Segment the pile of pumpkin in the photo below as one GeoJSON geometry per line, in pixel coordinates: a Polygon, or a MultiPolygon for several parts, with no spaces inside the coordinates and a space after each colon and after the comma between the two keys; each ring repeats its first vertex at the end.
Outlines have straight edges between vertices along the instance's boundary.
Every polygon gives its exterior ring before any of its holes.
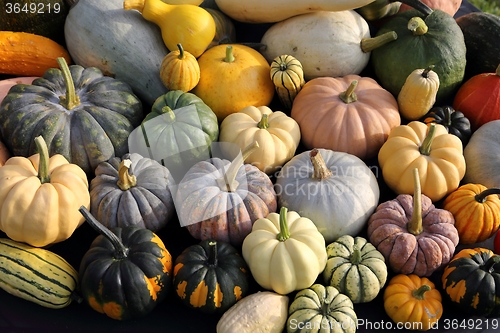
{"type": "Polygon", "coordinates": [[[81,298],[93,309],[119,320],[144,317],[172,290],[187,307],[220,316],[217,332],[299,332],[324,327],[355,332],[358,317],[353,305],[373,301],[382,291],[385,311],[395,323],[420,323],[417,329],[426,330],[437,324],[443,313],[442,296],[469,315],[500,316],[500,236],[495,236],[500,225],[499,135],[500,131],[500,18],[482,12],[454,18],[461,2],[457,1],[403,1],[310,1],[324,10],[309,12],[287,1],[107,0],[81,0],[70,10],[59,2],[65,37],[35,34],[30,31],[0,31],[0,73],[12,76],[0,82],[0,131],[3,149],[0,170],[0,229],[7,237],[0,239],[0,286],[8,292],[49,308],[62,308],[81,298]],[[46,246],[67,241],[86,220],[99,234],[83,257],[78,271],[46,246]],[[200,243],[188,247],[174,259],[156,232],[176,220],[200,243]],[[235,42],[238,24],[262,25],[266,28],[259,43],[235,42]],[[495,238],[495,249],[475,245],[495,238]],[[428,278],[440,274],[441,285],[437,286],[428,278]],[[256,282],[261,290],[252,292],[251,283],[256,282]],[[22,269],[25,279],[11,273],[22,269]],[[267,6],[280,6],[279,13],[267,6]]]}

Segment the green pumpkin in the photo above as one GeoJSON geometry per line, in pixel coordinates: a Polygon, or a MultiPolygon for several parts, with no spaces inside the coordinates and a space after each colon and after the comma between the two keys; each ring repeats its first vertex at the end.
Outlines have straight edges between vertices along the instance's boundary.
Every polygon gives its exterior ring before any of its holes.
{"type": "Polygon", "coordinates": [[[174,204],[170,187],[173,181],[168,169],[156,161],[135,153],[131,154],[127,153],[122,157],[115,157],[98,165],[95,171],[95,175],[90,184],[90,210],[93,216],[104,225],[109,228],[117,227],[136,226],[149,229],[156,232],[166,226],[168,222],[174,215],[174,204]]]}
{"type": "Polygon", "coordinates": [[[371,64],[378,82],[386,89],[396,96],[398,95],[407,78],[415,69],[424,68],[433,65],[433,70],[439,75],[440,83],[436,103],[440,104],[451,98],[463,81],[466,62],[466,47],[462,31],[452,16],[436,8],[428,16],[416,10],[409,10],[396,14],[379,28],[377,35],[393,31],[398,35],[397,40],[386,44],[372,51],[371,58],[371,64]],[[417,27],[414,31],[410,30],[410,26],[417,27]]]}
{"type": "Polygon", "coordinates": [[[82,207],[80,211],[87,221],[100,235],[95,238],[81,260],[79,270],[80,283],[79,290],[82,297],[91,308],[115,320],[126,320],[140,318],[150,313],[166,296],[172,282],[172,257],[160,238],[150,230],[134,226],[129,227],[108,229],[92,216],[86,208],[82,207]]]}
{"type": "Polygon", "coordinates": [[[128,151],[127,139],[131,131],[140,124],[143,117],[141,101],[134,95],[129,85],[123,82],[104,75],[99,69],[92,67],[87,68],[77,65],[68,66],[63,58],[58,59],[61,70],[54,68],[47,70],[42,78],[35,79],[32,84],[18,84],[12,87],[0,106],[0,131],[4,142],[13,155],[28,157],[36,153],[34,138],[42,135],[48,146],[50,155],[61,154],[70,162],[81,167],[88,175],[92,175],[98,164],[116,156],[121,156],[128,151]]]}
{"type": "Polygon", "coordinates": [[[249,293],[249,277],[247,264],[234,247],[228,243],[212,240],[205,240],[186,249],[175,259],[173,285],[177,295],[184,304],[190,308],[199,310],[206,313],[223,313],[238,301],[249,293]]]}

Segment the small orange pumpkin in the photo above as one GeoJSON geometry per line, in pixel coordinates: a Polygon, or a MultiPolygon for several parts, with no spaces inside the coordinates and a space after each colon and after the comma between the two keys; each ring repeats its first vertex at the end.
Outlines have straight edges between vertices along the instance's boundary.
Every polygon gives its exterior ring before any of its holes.
{"type": "Polygon", "coordinates": [[[172,90],[180,90],[184,92],[187,92],[193,89],[198,83],[200,79],[200,69],[196,58],[190,53],[184,50],[181,44],[177,44],[178,50],[174,50],[170,52],[164,57],[160,66],[160,79],[167,89],[172,90]]]}

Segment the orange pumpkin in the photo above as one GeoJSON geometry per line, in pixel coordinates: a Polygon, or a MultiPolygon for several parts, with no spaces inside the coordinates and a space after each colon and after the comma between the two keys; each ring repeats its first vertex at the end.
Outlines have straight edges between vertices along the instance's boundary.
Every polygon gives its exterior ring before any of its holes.
{"type": "Polygon", "coordinates": [[[323,77],[312,79],[305,84],[294,100],[291,112],[291,116],[297,121],[301,130],[302,141],[307,149],[322,148],[349,153],[363,159],[368,159],[377,155],[378,151],[388,137],[390,131],[401,123],[397,101],[393,95],[383,88],[372,78],[352,74],[341,77],[323,77]]]}
{"type": "MultiPolygon", "coordinates": [[[[443,11],[447,13],[452,16],[456,14],[460,7],[462,3],[462,0],[420,0],[428,6],[433,9],[438,9],[443,11]]],[[[400,12],[405,11],[410,9],[414,8],[406,4],[401,4],[399,11],[400,12]]]]}

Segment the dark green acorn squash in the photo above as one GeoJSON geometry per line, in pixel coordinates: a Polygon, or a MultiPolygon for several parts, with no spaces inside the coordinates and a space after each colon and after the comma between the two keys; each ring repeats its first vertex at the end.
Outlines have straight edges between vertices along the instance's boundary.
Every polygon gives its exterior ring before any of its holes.
{"type": "Polygon", "coordinates": [[[446,106],[440,107],[437,106],[432,108],[423,118],[422,116],[422,121],[427,124],[434,123],[443,125],[447,129],[449,133],[457,136],[462,142],[464,146],[468,143],[472,133],[471,126],[469,119],[461,112],[457,110],[450,106],[446,106]]]}
{"type": "Polygon", "coordinates": [[[79,165],[88,175],[92,175],[98,164],[115,156],[121,156],[128,152],[127,140],[130,133],[143,120],[142,103],[133,93],[129,85],[123,82],[104,75],[99,69],[92,67],[87,68],[77,65],[68,66],[61,57],[59,63],[62,69],[52,68],[46,71],[43,77],[34,80],[32,84],[18,84],[12,87],[0,106],[0,132],[4,142],[12,154],[27,157],[36,153],[34,138],[42,135],[48,146],[50,155],[61,154],[71,163],[79,165]]]}

